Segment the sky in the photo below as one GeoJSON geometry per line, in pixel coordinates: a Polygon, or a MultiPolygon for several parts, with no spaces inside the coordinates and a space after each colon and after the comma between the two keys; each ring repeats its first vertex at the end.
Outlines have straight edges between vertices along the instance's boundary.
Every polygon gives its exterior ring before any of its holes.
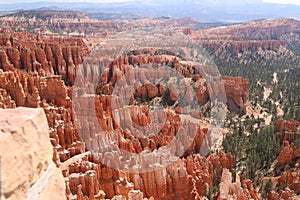
{"type": "Polygon", "coordinates": [[[300,5],[300,0],[262,0],[265,2],[277,3],[286,4],[296,4],[300,5]]]}
{"type": "Polygon", "coordinates": [[[119,2],[130,1],[134,1],[132,0],[0,0],[0,4],[3,3],[1,4],[14,3],[26,3],[39,2],[43,1],[54,2],[119,2]]]}
{"type": "MultiPolygon", "coordinates": [[[[27,3],[39,1],[49,1],[66,2],[117,2],[130,1],[134,1],[132,0],[0,0],[0,4],[9,3],[27,3]]],[[[263,2],[274,3],[291,4],[299,4],[300,6],[300,0],[263,0],[263,2]]],[[[233,2],[237,1],[241,1],[239,0],[228,0],[233,2]]]]}

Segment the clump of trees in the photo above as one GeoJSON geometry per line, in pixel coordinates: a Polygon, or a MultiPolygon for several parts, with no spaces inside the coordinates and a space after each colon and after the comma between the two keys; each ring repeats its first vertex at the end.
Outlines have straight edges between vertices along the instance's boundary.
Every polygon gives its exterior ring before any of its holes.
{"type": "Polygon", "coordinates": [[[222,144],[224,151],[233,154],[237,159],[237,171],[245,171],[247,175],[250,179],[254,180],[258,172],[266,173],[276,159],[278,154],[280,150],[280,146],[278,137],[274,133],[274,126],[266,126],[262,128],[255,128],[251,134],[246,131],[245,124],[239,120],[238,124],[235,124],[232,133],[228,134],[224,139],[222,144]]]}
{"type": "MultiPolygon", "coordinates": [[[[249,80],[250,84],[249,93],[249,99],[253,107],[259,105],[266,109],[270,113],[277,116],[277,109],[278,105],[274,105],[279,103],[279,107],[283,109],[284,113],[284,119],[295,119],[300,121],[300,74],[300,70],[299,66],[300,62],[296,59],[292,62],[284,61],[272,64],[271,61],[269,64],[263,65],[259,63],[241,64],[238,59],[232,57],[227,60],[216,58],[216,63],[219,67],[218,69],[222,75],[235,76],[241,76],[249,80]],[[272,92],[266,101],[263,96],[265,88],[270,88],[272,92]],[[278,82],[274,83],[273,80],[273,76],[276,71],[278,82]]],[[[273,120],[276,121],[276,116],[273,120]]]]}

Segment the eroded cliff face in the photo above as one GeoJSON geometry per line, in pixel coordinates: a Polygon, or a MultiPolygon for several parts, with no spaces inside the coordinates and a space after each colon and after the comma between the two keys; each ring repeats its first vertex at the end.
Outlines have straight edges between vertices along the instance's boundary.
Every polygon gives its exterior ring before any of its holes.
{"type": "MultiPolygon", "coordinates": [[[[205,81],[198,76],[191,78],[192,65],[174,56],[166,54],[157,54],[150,51],[146,53],[137,51],[132,55],[116,59],[104,70],[99,83],[95,83],[97,95],[87,95],[94,90],[89,91],[90,87],[80,88],[74,88],[75,94],[84,92],[81,98],[73,97],[74,108],[78,120],[75,127],[81,132],[82,138],[92,138],[92,140],[85,140],[86,149],[95,149],[101,152],[99,156],[91,155],[86,157],[88,163],[97,163],[93,167],[99,182],[107,198],[112,198],[116,195],[126,195],[131,189],[140,190],[148,198],[153,197],[157,199],[194,199],[206,195],[213,184],[217,184],[218,179],[221,175],[222,168],[232,169],[235,165],[235,159],[232,155],[221,152],[217,155],[212,155],[206,158],[197,154],[205,144],[209,146],[211,142],[210,132],[205,125],[185,121],[182,115],[186,107],[179,104],[178,109],[172,111],[172,107],[176,107],[175,103],[181,95],[176,96],[172,90],[167,92],[166,87],[161,85],[143,84],[149,82],[157,76],[163,76],[163,72],[151,73],[151,67],[143,73],[143,71],[129,75],[129,80],[140,86],[132,93],[127,91],[126,85],[122,85],[123,97],[115,102],[121,102],[128,99],[130,104],[125,107],[114,107],[112,99],[116,96],[114,89],[125,73],[137,66],[156,64],[169,66],[184,75],[183,79],[194,81],[193,85],[196,90],[200,90],[195,97],[201,104],[208,103],[210,95],[207,88],[204,84],[205,81]],[[130,172],[123,174],[119,171],[112,169],[102,164],[105,158],[111,158],[110,162],[123,162],[119,159],[119,149],[127,152],[141,154],[148,151],[152,152],[157,156],[150,156],[137,163],[128,161],[131,168],[139,169],[142,165],[147,171],[130,172]],[[156,113],[158,120],[164,122],[162,128],[158,129],[158,133],[147,137],[137,137],[143,133],[139,127],[146,127],[153,131],[160,127],[155,123],[151,125],[149,104],[155,106],[156,101],[160,102],[161,106],[165,106],[166,116],[156,113]],[[178,135],[179,129],[182,124],[186,127],[184,139],[175,140],[174,144],[171,148],[171,153],[180,156],[165,167],[159,167],[161,162],[160,149],[169,145],[178,135]],[[114,137],[118,151],[104,142],[114,137]],[[185,146],[184,142],[191,142],[186,150],[181,149],[185,146]],[[94,134],[94,130],[101,130],[102,135],[94,134]],[[95,114],[91,116],[92,110],[96,110],[95,114]],[[101,153],[102,148],[108,149],[101,153]],[[115,150],[117,157],[113,157],[115,150]]],[[[65,174],[70,180],[70,193],[74,195],[77,191],[77,185],[81,182],[80,177],[71,174],[72,170],[65,174]]],[[[86,186],[80,188],[79,192],[88,196],[90,188],[86,186]]],[[[83,74],[88,82],[94,82],[94,77],[88,74],[83,74]]],[[[100,74],[88,65],[85,71],[92,71],[96,74],[100,74]]],[[[93,194],[104,193],[95,186],[93,194]]],[[[187,97],[188,91],[184,89],[180,91],[187,97]]],[[[127,155],[120,154],[125,161],[127,155]]],[[[218,92],[218,88],[216,84],[213,89],[218,92]]],[[[79,163],[73,164],[76,166],[83,165],[79,163]]],[[[198,110],[197,118],[201,118],[198,110]]],[[[82,171],[77,168],[76,173],[82,171]]]]}
{"type": "Polygon", "coordinates": [[[226,89],[227,102],[229,109],[230,110],[242,115],[246,113],[246,108],[249,96],[249,85],[250,85],[249,81],[241,77],[233,77],[223,76],[222,79],[224,81],[225,91],[226,89]]]}
{"type": "Polygon", "coordinates": [[[218,156],[212,156],[208,158],[204,158],[199,155],[190,156],[185,159],[181,159],[165,168],[160,169],[143,173],[126,173],[106,167],[95,156],[88,154],[79,160],[70,164],[68,168],[63,172],[65,177],[68,179],[67,186],[67,191],[69,191],[69,197],[75,194],[82,193],[82,196],[89,197],[89,199],[96,198],[112,198],[115,196],[122,196],[127,197],[131,196],[132,190],[144,192],[137,192],[142,197],[154,197],[154,199],[194,199],[208,193],[209,187],[216,182],[222,168],[232,168],[235,164],[234,158],[230,155],[222,153],[218,156]]]}
{"type": "Polygon", "coordinates": [[[210,53],[212,53],[213,57],[217,60],[219,59],[227,62],[241,64],[247,66],[254,64],[262,66],[275,65],[281,65],[281,63],[285,63],[285,65],[291,65],[299,63],[299,58],[296,54],[291,44],[296,41],[295,39],[300,31],[300,23],[298,20],[290,19],[269,19],[265,20],[258,20],[242,24],[196,31],[192,33],[195,39],[210,53]],[[286,60],[282,60],[283,56],[286,60]]]}
{"type": "Polygon", "coordinates": [[[84,13],[80,12],[64,11],[66,12],[54,11],[23,11],[9,15],[3,16],[0,20],[1,26],[8,27],[14,31],[30,32],[35,33],[48,34],[60,36],[59,35],[81,36],[80,37],[87,35],[97,35],[97,37],[106,37],[110,33],[123,28],[120,28],[116,22],[112,21],[102,21],[90,18],[84,13]]]}
{"type": "MultiPolygon", "coordinates": [[[[299,20],[284,18],[280,19],[272,19],[256,20],[241,24],[230,26],[227,28],[215,28],[212,35],[216,38],[226,38],[226,35],[231,36],[229,38],[236,38],[234,39],[242,38],[245,40],[279,40],[282,35],[289,33],[294,33],[300,31],[300,24],[299,20]],[[221,33],[223,33],[218,37],[217,36],[221,33]]],[[[202,30],[203,35],[207,36],[214,29],[202,30]]]]}
{"type": "Polygon", "coordinates": [[[106,20],[99,20],[94,18],[90,18],[86,13],[73,11],[54,11],[47,10],[43,11],[22,11],[0,17],[0,25],[7,28],[4,29],[20,32],[24,32],[39,33],[47,35],[53,35],[60,36],[58,35],[81,37],[91,37],[88,39],[92,39],[106,38],[114,34],[124,31],[132,30],[138,28],[172,28],[182,32],[185,34],[190,34],[192,28],[207,27],[215,25],[203,24],[198,22],[190,18],[172,19],[161,17],[163,18],[147,18],[106,20]]]}
{"type": "MultiPolygon", "coordinates": [[[[211,187],[218,183],[223,168],[232,169],[235,165],[235,159],[232,155],[221,152],[204,157],[197,154],[203,145],[210,146],[212,142],[208,125],[189,122],[184,122],[186,129],[186,141],[191,142],[187,149],[182,150],[185,140],[177,142],[172,150],[173,154],[180,155],[176,161],[164,168],[137,173],[127,173],[109,167],[103,164],[101,158],[89,152],[95,144],[100,146],[104,143],[94,134],[96,127],[101,127],[102,133],[106,138],[117,137],[116,144],[120,149],[133,153],[140,153],[146,151],[155,152],[162,147],[167,146],[176,136],[185,114],[189,114],[188,110],[184,104],[172,110],[167,107],[173,107],[178,99],[174,93],[167,91],[165,86],[145,84],[129,96],[130,102],[129,109],[116,109],[113,116],[111,97],[113,87],[127,69],[137,65],[149,64],[153,63],[167,65],[180,72],[186,80],[190,81],[195,91],[195,98],[200,105],[206,105],[212,96],[206,84],[204,78],[192,73],[194,71],[192,65],[173,55],[132,55],[115,60],[109,67],[107,72],[102,74],[100,81],[92,91],[96,88],[97,95],[85,97],[74,103],[74,82],[77,71],[80,67],[84,57],[88,52],[87,48],[81,39],[59,38],[20,33],[10,33],[10,36],[2,35],[1,46],[3,50],[0,58],[0,106],[4,108],[13,108],[22,106],[36,108],[43,108],[48,122],[50,139],[54,152],[50,154],[57,167],[63,170],[63,174],[65,178],[67,199],[93,199],[116,198],[141,199],[145,198],[166,199],[196,199],[208,194],[211,187]],[[151,123],[150,108],[146,105],[137,105],[140,103],[149,101],[155,104],[155,99],[163,98],[167,104],[165,117],[157,113],[158,119],[164,123],[159,133],[148,138],[141,138],[130,135],[133,133],[139,133],[139,127],[147,127],[151,123]],[[80,123],[75,123],[74,110],[80,112],[75,115],[80,123]],[[85,130],[85,135],[79,134],[79,130],[85,130]],[[83,140],[82,135],[93,140],[83,140]],[[91,111],[96,115],[89,117],[91,111]],[[124,129],[122,125],[126,125],[128,129],[124,129]]],[[[238,111],[242,110],[247,102],[247,91],[248,83],[245,79],[225,77],[223,81],[226,89],[225,95],[233,100],[229,106],[238,111]]],[[[86,76],[92,80],[98,80],[97,72],[86,67],[86,76]]],[[[146,80],[157,73],[139,74],[137,80],[146,80]]],[[[202,119],[202,113],[198,110],[193,110],[191,119],[202,119]]],[[[182,93],[185,97],[193,95],[185,88],[182,93]]],[[[218,85],[213,85],[212,91],[221,91],[218,85]]],[[[145,165],[154,161],[155,157],[145,161],[145,165]]]]}
{"type": "Polygon", "coordinates": [[[44,77],[39,75],[35,72],[28,72],[17,70],[4,72],[3,70],[0,70],[0,77],[1,81],[0,86],[2,90],[3,100],[7,99],[3,103],[3,107],[12,107],[16,106],[18,107],[23,106],[36,108],[37,107],[43,107],[43,100],[49,103],[54,104],[60,106],[71,106],[71,100],[68,95],[68,88],[65,84],[61,77],[62,76],[58,76],[44,77]]]}
{"type": "Polygon", "coordinates": [[[89,51],[88,48],[82,39],[70,38],[65,38],[53,36],[45,36],[33,34],[23,33],[6,32],[2,30],[1,32],[0,47],[0,68],[6,71],[14,71],[15,69],[24,70],[28,72],[36,72],[42,76],[46,76],[61,75],[63,79],[68,85],[74,83],[76,72],[79,66],[83,61],[83,57],[87,55],[89,51]]]}
{"type": "MultiPolygon", "coordinates": [[[[241,77],[230,77],[226,76],[222,77],[223,84],[219,85],[206,82],[204,75],[197,74],[195,67],[190,63],[183,60],[175,56],[169,55],[155,55],[155,52],[150,52],[147,54],[139,52],[135,52],[135,54],[124,58],[119,58],[110,65],[107,70],[105,70],[101,77],[101,81],[97,86],[96,93],[110,95],[113,93],[113,89],[116,83],[129,71],[137,66],[152,64],[166,66],[179,72],[185,79],[191,83],[195,93],[198,104],[201,105],[208,103],[212,96],[226,96],[229,109],[239,114],[245,114],[249,95],[249,81],[241,77]],[[225,89],[226,94],[222,94],[222,85],[225,89]]],[[[142,86],[137,89],[130,100],[131,105],[134,99],[138,99],[141,101],[150,101],[158,97],[164,97],[164,99],[169,106],[173,105],[181,98],[192,99],[193,94],[189,91],[189,87],[182,87],[180,94],[176,98],[176,92],[161,85],[144,84],[141,82],[150,82],[158,76],[163,76],[163,72],[160,74],[156,74],[159,72],[151,73],[151,70],[145,74],[141,73],[132,75],[132,79],[140,81],[142,86]]],[[[179,104],[177,110],[181,112],[183,111],[185,106],[179,104]]],[[[207,72],[213,74],[215,69],[211,69],[212,72],[207,72]]],[[[93,81],[92,77],[89,78],[93,81]]]]}

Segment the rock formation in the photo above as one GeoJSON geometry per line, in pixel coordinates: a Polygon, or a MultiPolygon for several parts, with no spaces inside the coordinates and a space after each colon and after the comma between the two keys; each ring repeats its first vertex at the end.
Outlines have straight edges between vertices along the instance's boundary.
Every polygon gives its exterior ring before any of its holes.
{"type": "Polygon", "coordinates": [[[277,161],[276,169],[278,169],[276,175],[274,185],[279,188],[287,188],[284,190],[280,190],[279,192],[271,191],[268,195],[268,199],[293,199],[293,198],[297,199],[296,194],[298,193],[300,186],[300,178],[299,174],[297,170],[293,170],[293,166],[298,165],[300,156],[300,149],[295,147],[295,142],[299,139],[298,132],[299,122],[294,120],[278,120],[277,125],[276,123],[275,131],[280,139],[281,146],[281,150],[278,156],[277,161]]]}
{"type": "Polygon", "coordinates": [[[1,135],[0,139],[1,153],[0,157],[1,161],[0,171],[1,173],[1,199],[7,200],[34,199],[65,199],[65,184],[60,170],[56,168],[52,160],[53,154],[53,150],[49,140],[49,130],[46,118],[42,108],[38,109],[22,108],[20,107],[16,109],[0,109],[0,115],[1,135]]]}
{"type": "MultiPolygon", "coordinates": [[[[189,113],[189,104],[194,99],[201,105],[207,104],[214,93],[218,94],[221,90],[219,85],[214,85],[210,92],[204,78],[196,74],[192,64],[176,56],[166,54],[158,55],[136,52],[123,58],[116,59],[102,76],[96,85],[87,89],[98,93],[77,99],[76,94],[82,92],[73,86],[75,79],[84,57],[89,52],[82,39],[52,37],[23,33],[11,33],[1,36],[0,69],[0,106],[4,108],[13,108],[22,106],[35,108],[39,111],[44,110],[49,125],[41,124],[49,136],[54,150],[47,154],[47,160],[52,158],[57,167],[63,170],[66,188],[66,198],[70,200],[75,198],[84,200],[93,199],[141,199],[146,198],[153,199],[193,199],[208,195],[210,187],[217,184],[223,169],[233,169],[235,165],[235,158],[230,154],[221,152],[210,155],[208,151],[204,157],[197,153],[203,151],[202,147],[209,149],[213,142],[209,128],[204,122],[198,123],[202,115],[199,110],[193,110],[189,113]],[[113,88],[124,74],[132,67],[146,64],[168,65],[183,75],[180,93],[176,95],[176,88],[171,80],[170,85],[175,87],[174,91],[162,85],[143,84],[132,93],[126,93],[126,87],[123,91],[130,101],[128,106],[114,108],[112,101],[113,88]],[[176,155],[176,160],[168,160],[166,156],[164,162],[171,162],[164,168],[157,168],[156,159],[165,157],[153,156],[144,160],[142,164],[151,170],[136,173],[117,170],[104,164],[101,155],[85,151],[106,148],[108,139],[114,139],[114,145],[126,152],[141,154],[145,152],[151,152],[159,154],[159,150],[171,144],[170,152],[176,155]],[[153,114],[158,121],[153,121],[152,109],[149,105],[158,106],[163,103],[165,115],[160,112],[153,114]],[[158,130],[156,134],[140,137],[144,129],[158,130]],[[181,126],[185,127],[183,135],[178,134],[181,126]],[[192,122],[185,119],[190,113],[192,122]],[[188,84],[192,85],[193,92],[188,89],[188,84]],[[183,100],[178,107],[179,96],[183,100]],[[177,106],[176,112],[172,109],[177,106]]],[[[226,91],[225,95],[231,100],[229,108],[242,113],[248,98],[248,83],[245,79],[224,77],[223,81],[226,91]]],[[[152,73],[140,73],[133,79],[145,81],[153,79],[162,74],[152,73]]],[[[93,71],[87,67],[85,75],[93,82],[99,78],[97,71],[93,71]]],[[[56,180],[51,180],[46,187],[51,191],[56,180]]],[[[126,153],[123,154],[122,159],[126,160],[126,153]]],[[[123,103],[124,98],[115,104],[123,103]]],[[[42,172],[46,165],[42,163],[42,172]]],[[[109,156],[110,152],[106,152],[105,156],[109,156]]],[[[247,185],[249,191],[252,185],[247,185]]],[[[82,91],[89,94],[90,91],[82,91]]]]}
{"type": "Polygon", "coordinates": [[[192,34],[196,40],[198,40],[201,45],[210,52],[217,62],[237,63],[241,65],[250,66],[253,64],[263,66],[267,66],[271,63],[274,65],[281,65],[281,63],[285,63],[285,65],[296,65],[299,63],[300,59],[294,52],[292,48],[290,48],[291,39],[293,34],[298,35],[300,28],[300,23],[298,20],[290,19],[267,19],[265,20],[257,20],[242,24],[195,31],[192,34]],[[286,60],[283,60],[283,56],[286,60]]]}
{"type": "Polygon", "coordinates": [[[227,98],[227,103],[230,110],[240,114],[245,114],[246,110],[246,106],[248,101],[249,93],[248,94],[249,88],[249,81],[241,77],[231,77],[223,76],[222,79],[224,82],[225,89],[227,98]]]}
{"type": "Polygon", "coordinates": [[[243,180],[243,182],[241,182],[240,177],[237,175],[235,183],[232,182],[232,175],[231,173],[227,168],[223,169],[221,181],[220,186],[220,194],[218,198],[218,200],[225,200],[229,199],[242,200],[252,199],[259,200],[262,198],[254,188],[250,180],[243,180]]]}
{"type": "Polygon", "coordinates": [[[139,198],[143,197],[154,197],[154,199],[172,199],[176,198],[189,199],[194,199],[194,196],[189,193],[193,191],[199,195],[205,195],[212,184],[216,181],[217,173],[220,169],[228,167],[230,170],[235,164],[235,160],[230,154],[222,154],[218,156],[211,157],[207,159],[198,155],[189,156],[187,159],[183,159],[167,167],[166,169],[162,168],[159,170],[142,173],[131,173],[127,174],[110,168],[100,163],[100,161],[96,157],[91,154],[88,154],[80,160],[76,161],[76,156],[64,164],[66,168],[63,175],[69,180],[67,186],[69,189],[71,194],[75,195],[79,193],[83,196],[88,196],[91,200],[93,194],[95,198],[112,198],[115,196],[125,196],[126,198],[130,198],[130,196],[139,196],[139,198]],[[143,193],[133,191],[138,190],[143,191],[143,193]],[[74,158],[74,162],[70,161],[74,158]],[[228,160],[225,162],[221,160],[228,160]]]}
{"type": "Polygon", "coordinates": [[[278,157],[278,166],[281,167],[282,167],[290,163],[291,163],[292,159],[293,159],[294,145],[289,145],[289,142],[288,141],[284,141],[282,147],[282,149],[278,157]]]}
{"type": "Polygon", "coordinates": [[[292,120],[285,120],[281,119],[279,120],[278,120],[276,125],[275,127],[275,131],[281,136],[279,136],[281,145],[284,142],[282,141],[296,142],[296,140],[300,139],[299,129],[298,131],[297,129],[300,125],[300,124],[298,121],[292,120]]]}
{"type": "Polygon", "coordinates": [[[287,165],[291,164],[293,159],[295,159],[299,158],[300,154],[299,155],[300,149],[295,148],[294,144],[300,138],[299,135],[299,131],[298,127],[300,126],[300,122],[293,120],[285,120],[279,119],[281,120],[278,120],[275,128],[275,132],[277,132],[279,138],[282,145],[281,151],[278,156],[278,167],[284,167],[287,165]]]}
{"type": "Polygon", "coordinates": [[[5,33],[1,32],[0,68],[6,71],[17,69],[24,70],[31,72],[38,72],[39,75],[46,76],[61,75],[67,84],[73,84],[76,75],[76,71],[83,60],[83,57],[88,54],[88,48],[82,39],[68,38],[64,38],[52,36],[39,36],[35,34],[24,33],[6,32],[5,33]]]}
{"type": "Polygon", "coordinates": [[[239,40],[237,39],[252,40],[278,40],[283,35],[289,33],[294,33],[300,31],[300,24],[299,20],[283,18],[281,19],[273,19],[257,20],[245,23],[241,25],[235,25],[229,26],[225,29],[221,28],[216,28],[204,30],[200,32],[199,36],[205,38],[209,37],[214,38],[224,39],[225,38],[239,40]]]}
{"type": "MultiPolygon", "coordinates": [[[[210,90],[207,83],[205,83],[204,79],[194,72],[195,68],[190,63],[181,61],[181,59],[171,55],[157,56],[155,51],[147,53],[135,51],[135,55],[131,55],[125,58],[120,58],[113,62],[103,74],[101,79],[105,81],[99,83],[96,90],[98,94],[104,94],[111,95],[113,88],[120,78],[136,65],[158,64],[162,65],[169,66],[183,75],[187,80],[191,75],[193,80],[192,85],[195,91],[197,100],[200,105],[206,104],[211,96],[216,94],[221,96],[221,85],[217,86],[212,85],[210,90]],[[108,76],[112,75],[112,77],[108,76]]],[[[141,101],[150,101],[157,97],[164,97],[165,104],[172,105],[178,100],[183,99],[192,99],[190,92],[188,87],[180,88],[180,92],[176,98],[176,90],[172,91],[161,84],[156,85],[146,84],[144,86],[142,82],[147,82],[147,78],[151,84],[157,77],[164,76],[163,74],[151,73],[148,70],[146,74],[141,73],[132,75],[135,80],[140,81],[142,86],[136,90],[133,95],[134,99],[138,99],[141,101]],[[190,97],[188,98],[182,98],[184,97],[190,97]]],[[[245,114],[245,111],[248,100],[249,81],[240,77],[227,77],[222,77],[226,93],[227,102],[229,109],[240,114],[245,114]]],[[[179,107],[183,107],[186,105],[179,105],[179,107]]],[[[211,74],[215,72],[207,72],[211,74]]],[[[131,99],[132,104],[133,99],[131,99]]]]}
{"type": "Polygon", "coordinates": [[[105,38],[119,32],[131,30],[137,28],[173,28],[186,34],[190,34],[192,28],[202,26],[208,27],[215,25],[203,24],[198,22],[190,18],[172,19],[161,17],[163,18],[148,18],[128,19],[100,20],[88,17],[85,13],[73,11],[58,11],[45,10],[41,11],[21,11],[17,13],[9,14],[1,17],[0,22],[0,26],[3,26],[5,30],[11,30],[19,32],[31,32],[49,35],[58,35],[82,37],[89,36],[91,40],[98,38],[105,38]]]}
{"type": "Polygon", "coordinates": [[[300,197],[298,196],[292,191],[288,189],[286,189],[278,193],[274,191],[269,192],[267,198],[271,200],[276,200],[287,199],[296,200],[300,197]]]}

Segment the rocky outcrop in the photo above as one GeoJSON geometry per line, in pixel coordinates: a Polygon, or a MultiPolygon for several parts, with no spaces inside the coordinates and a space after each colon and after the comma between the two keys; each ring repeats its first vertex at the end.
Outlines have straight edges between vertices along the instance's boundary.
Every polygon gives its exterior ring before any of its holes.
{"type": "Polygon", "coordinates": [[[27,73],[23,71],[13,71],[4,72],[0,69],[0,87],[2,91],[4,101],[3,107],[8,108],[18,106],[23,106],[36,108],[39,107],[44,108],[50,129],[50,140],[55,149],[55,151],[59,157],[56,161],[64,161],[69,158],[84,152],[85,150],[84,143],[80,139],[75,130],[72,119],[71,101],[70,89],[66,87],[64,82],[60,76],[46,77],[42,77],[35,73],[27,73]]]}
{"type": "Polygon", "coordinates": [[[280,142],[282,145],[282,147],[277,159],[278,161],[278,167],[284,167],[287,165],[291,164],[293,159],[296,159],[300,157],[300,149],[295,148],[295,147],[294,143],[298,140],[300,139],[298,126],[299,127],[300,125],[299,121],[292,120],[285,120],[282,119],[278,120],[276,125],[275,127],[275,131],[278,135],[280,142]]]}
{"type": "Polygon", "coordinates": [[[235,184],[232,181],[232,175],[231,173],[227,168],[223,169],[220,186],[220,195],[218,196],[218,200],[225,200],[229,199],[240,200],[244,200],[251,199],[258,200],[262,199],[258,192],[254,189],[251,181],[249,180],[243,180],[243,182],[241,182],[240,177],[237,175],[235,184]]]}
{"type": "Polygon", "coordinates": [[[296,128],[300,126],[300,123],[297,121],[292,119],[290,120],[286,120],[280,119],[279,121],[278,119],[275,129],[275,131],[281,133],[288,132],[292,132],[296,130],[296,128]]]}
{"type": "Polygon", "coordinates": [[[298,128],[300,125],[300,124],[298,121],[292,120],[285,120],[282,119],[278,120],[275,127],[275,131],[279,134],[280,143],[282,144],[285,141],[289,141],[290,143],[295,142],[299,139],[300,139],[300,131],[298,128]]]}
{"type": "Polygon", "coordinates": [[[40,75],[46,76],[61,75],[67,84],[73,84],[76,76],[76,70],[78,70],[79,66],[83,61],[83,57],[88,54],[88,49],[82,39],[74,38],[67,38],[44,36],[34,34],[9,32],[11,33],[1,33],[2,37],[0,52],[0,69],[7,71],[12,71],[16,69],[21,69],[30,72],[36,72],[40,75]]]}
{"type": "Polygon", "coordinates": [[[71,100],[68,95],[68,89],[65,85],[64,82],[60,76],[48,77],[42,77],[35,73],[27,73],[23,71],[9,71],[5,72],[0,69],[0,87],[7,99],[11,99],[8,104],[12,103],[11,101],[15,102],[16,106],[37,107],[42,107],[42,100],[44,100],[55,105],[62,106],[71,106],[71,100]]]}
{"type": "Polygon", "coordinates": [[[288,189],[283,190],[278,193],[274,191],[270,191],[272,192],[268,193],[267,198],[270,200],[283,200],[281,199],[288,200],[296,200],[300,197],[296,195],[295,192],[287,188],[288,189]]]}
{"type": "Polygon", "coordinates": [[[74,125],[72,121],[72,114],[70,108],[52,106],[44,105],[44,110],[46,114],[50,129],[50,140],[56,152],[58,157],[54,157],[56,163],[63,162],[77,155],[81,154],[85,152],[85,145],[78,135],[75,129],[74,125]]]}
{"type": "Polygon", "coordinates": [[[97,21],[99,20],[89,18],[85,13],[78,12],[74,12],[44,11],[33,11],[35,12],[27,11],[22,11],[1,18],[0,23],[2,26],[11,27],[15,31],[24,31],[28,32],[32,31],[36,33],[39,32],[42,34],[64,35],[68,34],[74,36],[84,36],[87,34],[94,34],[97,32],[92,29],[98,29],[98,36],[105,36],[107,30],[112,29],[116,29],[117,24],[113,22],[97,21]]]}
{"type": "Polygon", "coordinates": [[[289,144],[289,142],[288,141],[284,141],[282,147],[282,148],[279,154],[277,159],[278,161],[278,167],[285,167],[287,165],[291,164],[293,159],[295,159],[300,158],[300,153],[299,155],[300,149],[295,149],[294,144],[289,144]]]}
{"type": "Polygon", "coordinates": [[[278,179],[278,181],[279,187],[283,187],[288,186],[289,189],[293,191],[290,192],[297,193],[300,186],[300,178],[299,173],[296,172],[298,171],[286,171],[285,173],[284,171],[278,179]]]}
{"type": "Polygon", "coordinates": [[[230,110],[235,112],[241,114],[241,115],[246,113],[246,108],[248,100],[249,94],[249,81],[241,77],[233,77],[223,76],[222,79],[224,83],[227,99],[227,104],[230,110]]]}
{"type": "Polygon", "coordinates": [[[241,38],[244,40],[278,40],[283,35],[287,33],[300,33],[300,21],[293,19],[281,18],[283,19],[271,19],[257,20],[249,22],[242,24],[229,26],[224,29],[223,27],[219,28],[209,29],[201,31],[199,35],[204,38],[213,37],[221,39],[227,38],[237,40],[241,38]],[[213,34],[209,35],[213,30],[213,34]]]}
{"type": "Polygon", "coordinates": [[[289,190],[282,191],[278,192],[273,191],[268,194],[269,199],[279,199],[281,198],[286,199],[294,197],[300,187],[299,174],[290,170],[299,162],[300,154],[300,149],[295,147],[295,143],[299,138],[299,132],[298,128],[300,124],[298,121],[292,120],[287,120],[279,119],[275,127],[275,133],[278,134],[279,139],[281,146],[281,150],[277,158],[277,169],[284,169],[284,172],[279,173],[276,178],[277,182],[277,187],[284,188],[288,186],[289,190]]]}
{"type": "Polygon", "coordinates": [[[15,108],[16,106],[16,104],[14,100],[13,101],[10,95],[9,95],[5,89],[0,88],[0,108],[8,109],[11,108],[15,108]]]}
{"type": "Polygon", "coordinates": [[[77,161],[75,156],[72,158],[64,164],[63,164],[66,168],[63,173],[68,180],[67,191],[70,191],[70,195],[79,195],[85,198],[89,196],[89,199],[96,198],[113,198],[117,196],[122,196],[128,198],[135,198],[139,199],[143,197],[158,199],[164,199],[169,200],[174,199],[194,199],[195,195],[206,195],[210,186],[216,183],[219,171],[220,169],[228,167],[231,169],[235,164],[234,158],[229,154],[220,153],[220,156],[215,156],[207,159],[196,154],[185,159],[181,159],[165,168],[160,168],[160,169],[143,173],[132,173],[126,174],[120,171],[114,170],[100,163],[97,157],[91,154],[88,154],[77,161]],[[133,191],[138,190],[143,192],[133,191]]]}
{"type": "Polygon", "coordinates": [[[49,141],[49,129],[45,115],[42,109],[16,108],[18,109],[0,109],[0,113],[1,135],[0,139],[1,149],[1,194],[1,198],[9,200],[34,199],[65,199],[65,190],[64,181],[61,173],[52,162],[53,150],[49,141]],[[55,183],[55,187],[51,185],[55,183]]]}
{"type": "Polygon", "coordinates": [[[265,20],[258,20],[242,24],[195,31],[192,34],[196,40],[198,40],[201,45],[211,53],[215,60],[220,66],[225,60],[227,65],[233,63],[248,66],[254,65],[267,66],[271,64],[272,66],[277,65],[282,65],[283,62],[286,66],[297,65],[300,60],[296,52],[289,44],[291,44],[291,39],[293,34],[297,35],[300,30],[300,24],[299,20],[289,19],[269,19],[265,20]]]}
{"type": "Polygon", "coordinates": [[[103,20],[97,20],[97,13],[96,18],[88,17],[86,13],[71,11],[56,11],[46,10],[40,11],[34,10],[36,11],[19,11],[21,12],[5,15],[0,18],[0,25],[4,27],[3,30],[13,30],[19,32],[30,32],[46,34],[83,37],[88,36],[92,37],[91,40],[98,38],[105,38],[119,32],[126,31],[138,28],[170,28],[175,29],[186,34],[191,34],[191,29],[203,27],[211,27],[216,25],[214,24],[204,24],[196,21],[189,17],[185,18],[173,19],[163,17],[159,18],[143,18],[115,19],[111,20],[107,19],[103,20]]]}
{"type": "Polygon", "coordinates": [[[242,24],[229,26],[225,28],[223,27],[211,28],[213,29],[200,30],[197,34],[198,38],[209,39],[207,38],[215,39],[242,40],[279,40],[282,35],[289,33],[296,33],[300,31],[300,21],[293,19],[281,18],[283,19],[275,19],[257,20],[249,22],[242,24]]]}
{"type": "MultiPolygon", "coordinates": [[[[189,82],[191,77],[193,76],[191,84],[196,96],[197,101],[201,105],[206,104],[214,96],[222,96],[222,90],[221,85],[219,85],[212,83],[210,90],[208,84],[204,79],[204,77],[200,77],[191,63],[183,61],[182,59],[172,55],[172,53],[165,55],[159,55],[159,53],[154,50],[146,52],[138,51],[133,52],[134,55],[130,55],[124,58],[119,58],[110,64],[108,69],[103,74],[101,78],[102,81],[98,85],[96,90],[98,94],[102,94],[111,95],[114,87],[117,83],[125,74],[136,66],[149,65],[156,64],[169,67],[177,71],[185,77],[183,81],[189,82]]],[[[143,72],[142,71],[137,74],[132,74],[130,78],[138,81],[141,87],[136,90],[130,99],[130,103],[134,105],[134,101],[143,102],[150,102],[157,97],[163,98],[162,104],[173,105],[178,101],[179,101],[178,110],[184,110],[185,104],[189,104],[194,98],[188,86],[177,88],[173,91],[165,85],[161,84],[154,85],[150,84],[143,84],[143,82],[152,82],[158,77],[164,77],[163,72],[158,73],[157,70],[151,74],[150,71],[154,69],[150,68],[143,72]],[[180,94],[175,90],[180,88],[180,94]],[[188,102],[182,102],[183,99],[188,102]]],[[[226,93],[229,109],[240,114],[245,114],[246,105],[248,101],[249,81],[240,77],[224,77],[222,78],[226,93]]],[[[208,68],[203,70],[208,73],[216,74],[219,72],[210,72],[208,68]]],[[[168,82],[167,84],[169,87],[172,83],[168,82]]],[[[173,87],[177,87],[175,82],[173,87]]]]}

